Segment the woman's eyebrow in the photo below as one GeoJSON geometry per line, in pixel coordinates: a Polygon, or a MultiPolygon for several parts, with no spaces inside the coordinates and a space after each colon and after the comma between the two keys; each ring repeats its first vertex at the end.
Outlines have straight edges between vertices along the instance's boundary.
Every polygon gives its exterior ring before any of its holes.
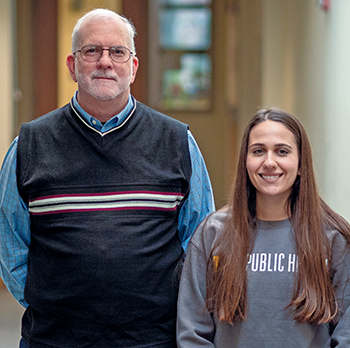
{"type": "MultiPolygon", "coordinates": [[[[285,143],[277,143],[279,144],[275,144],[274,147],[287,147],[291,149],[292,149],[294,148],[290,145],[285,143]]],[[[256,146],[265,146],[265,144],[263,143],[255,143],[251,144],[248,148],[250,148],[256,146]]]]}
{"type": "Polygon", "coordinates": [[[275,147],[288,147],[288,148],[292,149],[294,148],[290,145],[285,143],[278,143],[280,144],[275,144],[274,148],[275,147]]]}

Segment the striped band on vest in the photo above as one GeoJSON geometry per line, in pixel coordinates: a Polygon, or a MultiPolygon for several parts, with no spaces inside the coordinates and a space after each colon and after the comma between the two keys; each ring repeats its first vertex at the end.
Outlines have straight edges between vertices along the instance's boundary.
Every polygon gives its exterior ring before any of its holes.
{"type": "Polygon", "coordinates": [[[133,210],[138,209],[167,210],[175,210],[185,196],[180,193],[141,191],[128,191],[126,192],[98,193],[90,194],[65,194],[42,197],[29,201],[29,212],[34,215],[63,213],[70,212],[76,212],[110,210],[133,210]]]}

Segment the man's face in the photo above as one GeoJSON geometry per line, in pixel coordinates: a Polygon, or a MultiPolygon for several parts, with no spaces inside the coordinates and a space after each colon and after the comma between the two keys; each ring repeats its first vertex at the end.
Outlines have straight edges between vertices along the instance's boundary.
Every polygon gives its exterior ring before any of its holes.
{"type": "MultiPolygon", "coordinates": [[[[80,53],[77,53],[74,59],[74,55],[69,62],[69,58],[67,58],[67,63],[72,77],[78,84],[78,100],[83,103],[89,99],[90,103],[92,98],[99,100],[109,100],[117,98],[123,100],[129,95],[131,82],[132,84],[134,80],[138,65],[137,58],[133,57],[126,63],[116,63],[110,57],[108,51],[104,51],[102,56],[97,62],[88,62],[82,59],[80,53]]],[[[119,20],[109,19],[97,19],[85,23],[81,29],[81,44],[79,49],[87,45],[98,45],[104,48],[109,48],[113,46],[124,46],[130,49],[130,41],[127,30],[124,23],[119,20]]]]}

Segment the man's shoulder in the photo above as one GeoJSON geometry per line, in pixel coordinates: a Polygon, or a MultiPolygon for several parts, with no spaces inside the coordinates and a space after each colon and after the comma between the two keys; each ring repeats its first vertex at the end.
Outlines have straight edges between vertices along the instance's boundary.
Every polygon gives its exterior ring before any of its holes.
{"type": "Polygon", "coordinates": [[[59,108],[49,112],[33,120],[26,123],[22,124],[21,128],[25,128],[28,127],[33,128],[49,126],[53,126],[55,122],[60,122],[60,117],[65,114],[70,110],[71,110],[70,104],[67,104],[59,108]]]}
{"type": "Polygon", "coordinates": [[[182,122],[155,109],[142,103],[143,102],[136,101],[136,112],[141,114],[141,117],[148,115],[149,117],[154,119],[155,121],[160,122],[169,123],[175,125],[175,124],[184,127],[188,128],[188,125],[182,122]]]}

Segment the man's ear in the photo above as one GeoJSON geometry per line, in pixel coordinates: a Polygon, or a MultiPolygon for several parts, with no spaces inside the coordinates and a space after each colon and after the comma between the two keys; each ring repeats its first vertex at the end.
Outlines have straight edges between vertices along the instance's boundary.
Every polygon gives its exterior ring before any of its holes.
{"type": "Polygon", "coordinates": [[[66,65],[72,78],[74,82],[77,82],[75,71],[75,56],[73,54],[69,54],[67,57],[66,61],[66,65]]]}
{"type": "Polygon", "coordinates": [[[131,83],[131,85],[134,81],[136,77],[137,69],[138,71],[139,61],[137,57],[132,57],[133,61],[132,62],[132,70],[131,77],[132,75],[131,83]]]}

